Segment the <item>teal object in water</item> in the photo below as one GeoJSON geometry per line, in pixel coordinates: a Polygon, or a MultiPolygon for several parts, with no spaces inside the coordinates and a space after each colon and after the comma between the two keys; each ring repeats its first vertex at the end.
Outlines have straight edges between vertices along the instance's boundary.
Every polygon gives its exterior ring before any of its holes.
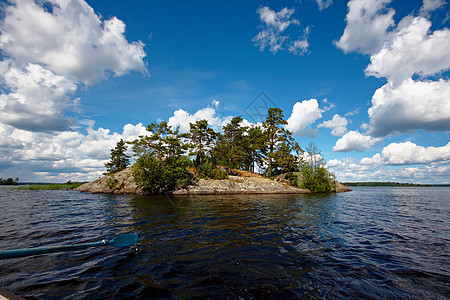
{"type": "Polygon", "coordinates": [[[129,233],[118,236],[108,241],[104,240],[97,242],[86,243],[67,245],[54,246],[44,247],[30,248],[20,249],[6,250],[0,251],[0,259],[21,257],[40,254],[72,250],[81,249],[98,246],[108,246],[121,247],[130,246],[136,244],[138,240],[138,234],[133,233],[129,233]]]}

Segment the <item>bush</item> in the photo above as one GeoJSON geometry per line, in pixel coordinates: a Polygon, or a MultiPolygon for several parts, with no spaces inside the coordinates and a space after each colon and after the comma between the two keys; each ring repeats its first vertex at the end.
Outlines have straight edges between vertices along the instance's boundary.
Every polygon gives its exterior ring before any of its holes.
{"type": "Polygon", "coordinates": [[[332,192],[335,187],[335,177],[325,166],[325,161],[323,157],[318,149],[315,144],[311,142],[305,154],[301,159],[300,165],[300,169],[302,174],[303,180],[301,187],[305,189],[309,189],[313,193],[325,193],[332,192]]]}
{"type": "Polygon", "coordinates": [[[203,158],[202,164],[197,167],[197,170],[199,178],[208,179],[226,179],[229,177],[228,176],[227,172],[219,168],[218,169],[212,159],[208,156],[203,158]]]}
{"type": "Polygon", "coordinates": [[[151,156],[143,156],[145,157],[140,157],[132,168],[132,172],[135,183],[147,193],[158,194],[176,190],[182,188],[184,188],[193,183],[193,175],[186,168],[190,166],[190,162],[188,158],[183,156],[177,157],[170,157],[163,161],[159,161],[155,158],[151,156]]]}
{"type": "Polygon", "coordinates": [[[299,188],[301,187],[298,181],[298,179],[297,175],[293,173],[289,173],[288,176],[289,184],[294,187],[299,188]]]}
{"type": "Polygon", "coordinates": [[[108,188],[112,190],[113,189],[115,189],[118,183],[118,181],[114,176],[114,175],[110,174],[112,175],[109,175],[108,179],[106,184],[108,188]]]}

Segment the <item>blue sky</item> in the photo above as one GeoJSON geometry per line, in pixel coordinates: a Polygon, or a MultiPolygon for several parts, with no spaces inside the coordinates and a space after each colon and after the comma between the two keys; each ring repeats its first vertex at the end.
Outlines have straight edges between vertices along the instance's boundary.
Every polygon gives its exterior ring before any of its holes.
{"type": "Polygon", "coordinates": [[[164,120],[184,130],[190,122],[204,118],[218,131],[233,116],[241,115],[249,124],[263,121],[255,109],[264,110],[269,102],[281,108],[296,139],[304,149],[311,140],[316,143],[340,181],[390,181],[432,183],[450,183],[450,85],[449,81],[450,57],[450,5],[443,0],[408,1],[392,0],[357,0],[345,1],[319,0],[285,1],[91,1],[72,0],[31,1],[16,0],[1,5],[0,38],[1,59],[0,66],[0,177],[19,177],[21,181],[42,181],[91,180],[101,175],[110,150],[121,137],[130,140],[144,133],[146,124],[164,120]]]}

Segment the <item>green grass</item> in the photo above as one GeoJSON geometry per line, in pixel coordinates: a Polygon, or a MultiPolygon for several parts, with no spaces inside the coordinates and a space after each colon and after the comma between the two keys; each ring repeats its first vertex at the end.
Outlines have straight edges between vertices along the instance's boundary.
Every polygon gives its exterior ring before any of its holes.
{"type": "Polygon", "coordinates": [[[70,190],[76,188],[80,186],[85,183],[77,182],[71,182],[73,183],[55,184],[51,183],[47,184],[40,184],[26,185],[17,187],[17,189],[22,190],[70,190]]]}

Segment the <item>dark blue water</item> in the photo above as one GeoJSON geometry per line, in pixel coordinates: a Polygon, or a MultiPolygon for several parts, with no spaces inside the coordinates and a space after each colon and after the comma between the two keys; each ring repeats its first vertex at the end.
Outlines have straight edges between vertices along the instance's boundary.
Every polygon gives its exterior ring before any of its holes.
{"type": "Polygon", "coordinates": [[[321,195],[193,196],[168,199],[164,197],[136,197],[86,194],[73,191],[22,191],[0,188],[0,249],[88,242],[111,238],[122,233],[135,232],[140,235],[139,245],[122,248],[104,247],[10,259],[0,261],[0,285],[23,297],[33,299],[143,299],[160,298],[201,299],[208,298],[231,299],[353,298],[390,299],[450,299],[450,188],[357,188],[352,192],[334,195],[321,195]]]}

